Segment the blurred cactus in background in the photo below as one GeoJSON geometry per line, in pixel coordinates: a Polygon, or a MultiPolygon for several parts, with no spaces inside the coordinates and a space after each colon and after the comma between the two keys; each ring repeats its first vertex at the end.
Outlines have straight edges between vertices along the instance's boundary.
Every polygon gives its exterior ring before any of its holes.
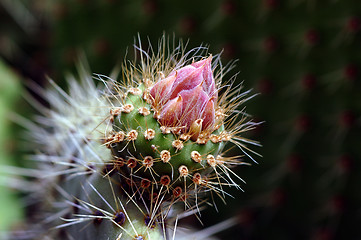
{"type": "MultiPolygon", "coordinates": [[[[52,13],[49,24],[50,37],[47,55],[50,59],[49,70],[56,79],[60,79],[65,70],[73,69],[78,50],[84,51],[89,59],[91,68],[95,73],[108,73],[126,52],[131,57],[140,57],[126,48],[138,33],[154,42],[164,31],[186,39],[190,38],[189,48],[198,46],[203,42],[210,44],[210,52],[222,52],[223,60],[238,59],[237,68],[240,72],[237,81],[244,81],[245,89],[253,88],[260,93],[256,101],[249,101],[246,110],[265,123],[246,136],[260,141],[264,147],[259,150],[263,157],[259,164],[250,168],[242,168],[235,171],[248,182],[244,187],[246,193],[231,192],[235,199],[228,198],[227,205],[217,204],[218,214],[212,209],[202,212],[203,223],[207,226],[215,224],[221,218],[238,217],[238,226],[219,235],[223,239],[359,239],[361,232],[358,226],[361,221],[361,195],[357,184],[360,180],[360,111],[361,19],[361,4],[356,0],[292,0],[288,1],[270,0],[240,1],[231,0],[217,1],[188,1],[170,2],[158,0],[114,1],[66,1],[58,0],[46,10],[52,13]]],[[[231,149],[235,154],[237,150],[231,149]]]]}
{"type": "MultiPolygon", "coordinates": [[[[15,150],[16,141],[14,138],[14,127],[9,116],[20,105],[16,104],[21,97],[22,89],[18,76],[0,59],[0,147],[0,169],[4,166],[14,164],[17,162],[13,153],[15,150]]],[[[4,176],[0,174],[0,212],[1,210],[0,219],[0,238],[2,237],[1,232],[6,230],[19,221],[23,215],[22,212],[22,207],[19,199],[17,199],[16,191],[12,191],[7,187],[16,185],[15,181],[11,182],[4,176]]]]}

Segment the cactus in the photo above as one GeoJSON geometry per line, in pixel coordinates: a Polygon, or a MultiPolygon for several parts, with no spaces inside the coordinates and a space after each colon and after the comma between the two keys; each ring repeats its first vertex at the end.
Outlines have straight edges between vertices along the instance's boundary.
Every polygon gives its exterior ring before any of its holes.
{"type": "MultiPolygon", "coordinates": [[[[13,165],[17,163],[16,160],[11,154],[14,150],[15,145],[14,142],[14,128],[9,118],[9,113],[18,107],[17,101],[20,99],[22,90],[19,82],[19,78],[0,58],[0,147],[0,169],[6,165],[13,165]]],[[[14,224],[16,224],[18,220],[22,218],[23,214],[21,207],[21,204],[14,191],[11,191],[10,186],[15,185],[4,176],[0,176],[0,210],[2,214],[0,216],[0,238],[2,238],[1,233],[6,230],[14,224]]]]}
{"type": "Polygon", "coordinates": [[[192,40],[190,44],[198,44],[204,40],[211,45],[211,52],[218,52],[224,49],[223,59],[238,59],[241,72],[237,81],[244,80],[245,88],[254,88],[261,93],[257,101],[251,101],[247,107],[254,116],[266,122],[251,136],[260,140],[265,147],[260,150],[266,161],[254,168],[240,170],[247,181],[246,194],[234,192],[235,200],[229,199],[225,207],[219,205],[219,214],[203,213],[208,224],[215,224],[221,215],[225,217],[236,214],[243,220],[235,231],[221,236],[230,238],[236,234],[246,239],[343,238],[359,238],[361,234],[357,224],[361,219],[359,212],[361,196],[358,187],[360,167],[359,161],[360,109],[360,32],[361,6],[357,0],[327,0],[323,1],[307,0],[293,0],[289,1],[269,0],[239,1],[234,0],[212,1],[187,1],[171,2],[152,0],[140,0],[126,3],[118,1],[108,1],[102,4],[98,1],[76,2],[76,8],[66,1],[60,1],[66,11],[57,21],[55,31],[59,37],[55,39],[58,48],[53,52],[58,66],[71,65],[69,54],[80,45],[92,56],[92,65],[104,73],[124,48],[124,44],[137,32],[148,35],[152,38],[165,30],[192,40]],[[121,31],[115,31],[113,25],[121,26],[121,31]],[[78,21],[78,25],[68,23],[78,21]]]}
{"type": "MultiPolygon", "coordinates": [[[[124,52],[135,34],[139,32],[153,40],[165,30],[185,39],[190,38],[190,47],[194,47],[205,41],[210,44],[209,52],[220,52],[223,48],[222,60],[239,59],[237,70],[241,71],[236,81],[244,81],[245,89],[254,88],[261,93],[257,100],[248,102],[247,109],[258,119],[264,120],[265,124],[251,133],[250,137],[260,140],[265,147],[261,148],[265,161],[255,167],[235,170],[249,183],[243,187],[247,194],[227,189],[235,198],[227,198],[227,205],[217,204],[218,212],[210,208],[202,213],[202,222],[207,226],[218,223],[219,219],[236,215],[240,218],[238,227],[222,233],[223,238],[238,236],[243,239],[280,239],[359,238],[361,234],[357,224],[361,221],[359,212],[361,197],[358,187],[360,167],[359,161],[360,109],[360,26],[361,8],[358,0],[327,0],[323,1],[307,0],[293,0],[289,1],[269,0],[239,1],[233,0],[211,1],[180,1],[176,2],[153,0],[114,1],[87,0],[56,0],[47,6],[54,7],[51,14],[35,14],[35,16],[48,16],[51,22],[45,30],[51,34],[36,34],[30,44],[21,44],[19,49],[24,49],[31,60],[41,60],[48,56],[48,73],[58,81],[66,70],[73,68],[77,49],[83,49],[89,58],[91,68],[94,72],[107,73],[124,52]]],[[[36,73],[33,61],[21,66],[21,73],[26,68],[36,73]]],[[[35,4],[40,8],[47,5],[35,4]]],[[[11,49],[5,43],[5,50],[11,49]]]]}
{"type": "MultiPolygon", "coordinates": [[[[203,46],[187,51],[181,42],[172,51],[169,41],[164,35],[160,41],[156,52],[142,48],[139,40],[140,63],[124,64],[120,80],[99,74],[94,74],[100,85],[95,84],[85,65],[79,65],[79,82],[74,78],[68,78],[69,94],[63,90],[52,81],[53,90],[43,90],[34,84],[33,88],[50,104],[49,108],[43,106],[35,100],[31,102],[42,114],[32,123],[23,119],[23,123],[30,130],[37,152],[30,157],[38,162],[38,168],[30,171],[37,187],[30,195],[34,209],[26,221],[31,223],[26,230],[16,232],[14,238],[43,239],[169,239],[174,238],[181,239],[191,235],[185,231],[177,231],[177,222],[181,215],[190,214],[199,215],[206,204],[213,205],[209,198],[217,196],[224,201],[229,187],[240,188],[241,177],[232,171],[231,167],[246,164],[243,154],[252,158],[253,151],[247,146],[259,144],[244,137],[243,133],[257,126],[238,107],[251,97],[249,91],[241,92],[241,85],[234,89],[231,80],[227,82],[222,78],[233,65],[221,66],[220,55],[211,56],[203,46]],[[237,147],[243,155],[231,155],[227,152],[231,144],[237,147]]],[[[190,230],[193,238],[203,238],[224,227],[222,223],[197,235],[196,230],[190,230]]],[[[237,219],[230,219],[225,222],[230,227],[237,219]]]]}

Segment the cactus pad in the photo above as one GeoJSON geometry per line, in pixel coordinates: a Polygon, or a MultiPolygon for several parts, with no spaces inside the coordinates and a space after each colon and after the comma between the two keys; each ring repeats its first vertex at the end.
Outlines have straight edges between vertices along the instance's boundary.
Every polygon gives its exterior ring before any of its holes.
{"type": "MultiPolygon", "coordinates": [[[[48,212],[54,215],[39,214],[29,220],[38,223],[30,226],[34,239],[40,239],[44,235],[55,238],[98,239],[168,239],[174,219],[178,219],[180,213],[175,204],[184,203],[185,210],[192,214],[200,212],[199,205],[207,202],[207,193],[214,193],[222,198],[228,193],[222,188],[232,186],[239,188],[235,178],[242,179],[231,170],[232,166],[245,164],[242,156],[227,156],[225,149],[226,143],[231,143],[238,147],[245,155],[249,155],[247,144],[258,144],[243,137],[243,132],[252,129],[256,124],[249,120],[243,111],[236,110],[247,98],[248,92],[241,93],[239,88],[232,89],[232,83],[222,84],[222,79],[228,68],[221,68],[219,55],[212,56],[204,52],[205,48],[201,47],[194,49],[187,53],[181,44],[169,53],[168,40],[164,36],[158,46],[162,46],[156,54],[141,52],[141,64],[134,63],[124,66],[122,79],[118,80],[98,74],[94,77],[103,83],[103,87],[95,85],[92,78],[84,67],[80,67],[80,83],[69,78],[69,93],[64,92],[52,81],[53,90],[40,91],[51,107],[41,111],[45,114],[37,120],[40,125],[23,120],[31,132],[39,152],[31,157],[39,162],[39,168],[34,174],[39,187],[33,195],[38,211],[43,213],[48,212]]],[[[34,106],[39,107],[39,103],[34,102],[34,106]]]]}

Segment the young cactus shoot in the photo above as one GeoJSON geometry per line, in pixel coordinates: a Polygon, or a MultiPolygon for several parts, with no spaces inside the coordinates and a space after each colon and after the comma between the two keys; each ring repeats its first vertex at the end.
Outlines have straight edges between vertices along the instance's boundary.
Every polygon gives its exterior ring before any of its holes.
{"type": "MultiPolygon", "coordinates": [[[[187,51],[181,43],[172,50],[167,37],[162,37],[157,49],[143,49],[141,45],[135,46],[141,61],[123,65],[121,77],[96,74],[95,78],[102,83],[96,86],[88,69],[80,68],[80,81],[69,79],[70,92],[66,93],[53,83],[54,90],[39,90],[51,107],[39,109],[44,115],[38,118],[36,124],[24,121],[31,133],[38,152],[31,157],[39,163],[39,169],[33,171],[33,176],[39,185],[31,195],[37,214],[26,221],[36,223],[27,229],[28,239],[144,239],[177,239],[186,238],[189,231],[177,231],[178,218],[186,212],[197,215],[202,208],[216,195],[223,199],[227,196],[226,187],[238,187],[243,180],[231,168],[246,163],[242,157],[250,158],[254,152],[248,148],[248,144],[259,145],[243,136],[244,132],[253,129],[257,124],[248,119],[241,105],[250,98],[249,91],[241,92],[241,86],[232,86],[232,80],[223,79],[233,65],[222,66],[219,55],[210,55],[204,46],[187,51]],[[227,149],[235,145],[241,153],[237,156],[227,156],[227,149]]],[[[197,239],[197,230],[191,230],[193,238],[197,239]]],[[[204,239],[208,232],[203,230],[200,239],[204,239]]],[[[33,100],[34,106],[39,108],[40,104],[33,100]]]]}

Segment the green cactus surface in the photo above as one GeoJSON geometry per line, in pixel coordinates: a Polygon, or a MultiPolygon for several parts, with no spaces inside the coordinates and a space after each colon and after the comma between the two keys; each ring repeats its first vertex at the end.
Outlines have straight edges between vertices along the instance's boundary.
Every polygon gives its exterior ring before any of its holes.
{"type": "MultiPolygon", "coordinates": [[[[218,209],[209,208],[201,213],[204,226],[216,226],[221,219],[238,218],[236,226],[218,235],[221,239],[232,239],[236,236],[241,239],[359,239],[361,235],[360,222],[361,196],[358,184],[360,180],[360,118],[361,114],[360,97],[361,6],[358,0],[291,0],[287,1],[273,0],[238,1],[234,0],[167,1],[157,0],[110,1],[96,0],[58,0],[52,2],[43,16],[49,16],[48,28],[43,28],[41,33],[32,37],[30,41],[16,41],[29,57],[21,66],[14,64],[29,77],[37,76],[39,63],[46,62],[47,71],[63,87],[61,80],[65,71],[73,70],[78,51],[84,51],[89,59],[92,71],[96,73],[108,73],[125,53],[131,58],[139,59],[141,54],[129,50],[129,44],[137,33],[147,37],[156,45],[155,40],[164,32],[189,40],[189,48],[198,46],[202,43],[210,44],[209,51],[215,53],[221,52],[224,60],[238,60],[237,66],[231,73],[239,72],[232,89],[242,82],[246,88],[260,93],[258,97],[247,103],[247,111],[264,123],[249,133],[243,133],[249,138],[259,140],[264,147],[259,150],[264,160],[255,159],[260,163],[249,167],[231,168],[248,183],[242,186],[246,194],[223,185],[223,190],[234,197],[227,198],[227,205],[220,204],[221,198],[212,197],[213,191],[204,198],[218,209]]],[[[160,179],[155,175],[154,181],[149,170],[145,171],[142,163],[144,156],[137,155],[139,171],[135,173],[156,182],[160,179]]],[[[233,144],[227,144],[222,152],[229,156],[245,154],[237,148],[227,149],[233,144]]],[[[101,142],[120,130],[110,123],[107,128],[110,132],[103,134],[101,142]]],[[[108,162],[107,171],[110,175],[116,173],[113,163],[109,161],[121,153],[115,153],[108,162]]],[[[129,82],[120,87],[125,91],[130,87],[137,88],[142,79],[138,79],[135,83],[129,82]]],[[[121,171],[129,180],[131,172],[124,167],[121,171]]],[[[125,102],[115,102],[111,108],[122,107],[125,102]]],[[[6,20],[5,27],[14,30],[12,23],[6,20]]],[[[143,50],[148,50],[149,42],[143,41],[143,50]]],[[[9,50],[8,44],[0,44],[0,49],[9,50]]],[[[38,9],[46,5],[31,1],[38,9]]],[[[199,222],[189,220],[188,224],[196,226],[199,222]]],[[[168,195],[163,195],[169,199],[173,194],[170,190],[168,195]]],[[[180,137],[171,133],[165,137],[180,137]]],[[[111,117],[107,108],[105,118],[111,117]]],[[[141,179],[133,174],[132,179],[141,179]]],[[[214,178],[211,182],[219,182],[214,178]]],[[[125,94],[121,99],[125,101],[125,94]]],[[[173,173],[177,174],[175,167],[173,173]]]]}
{"type": "MultiPolygon", "coordinates": [[[[20,98],[21,88],[19,81],[19,77],[8,67],[2,59],[0,59],[0,147],[0,170],[2,173],[5,165],[16,165],[15,159],[11,152],[14,151],[15,136],[11,122],[10,115],[13,110],[17,106],[16,101],[20,98]]],[[[18,223],[23,216],[23,211],[21,203],[15,191],[9,188],[11,185],[10,175],[1,175],[0,180],[0,212],[1,210],[0,218],[0,238],[3,232],[10,229],[16,223],[18,223]]],[[[16,179],[12,180],[16,182],[16,179]]]]}
{"type": "Polygon", "coordinates": [[[204,213],[207,225],[216,224],[220,217],[226,218],[235,214],[242,219],[237,228],[223,234],[223,238],[239,237],[245,239],[321,239],[360,238],[361,232],[357,224],[361,221],[360,210],[361,195],[357,184],[360,180],[360,158],[359,143],[361,110],[360,105],[360,68],[361,6],[358,0],[292,0],[288,1],[272,0],[239,1],[233,0],[211,1],[187,1],[170,2],[155,0],[140,0],[129,2],[109,1],[105,3],[89,0],[87,5],[77,0],[74,8],[66,1],[61,1],[63,12],[56,22],[57,37],[54,42],[58,48],[53,53],[60,66],[70,67],[73,63],[69,59],[77,48],[82,47],[92,58],[92,64],[97,72],[105,72],[111,67],[110,63],[125,51],[124,42],[130,41],[137,32],[148,35],[151,39],[165,31],[190,40],[191,46],[204,42],[209,43],[213,53],[223,51],[223,59],[239,59],[237,70],[239,74],[236,81],[244,81],[245,87],[261,93],[256,101],[250,101],[247,108],[256,118],[266,122],[250,136],[257,139],[265,146],[260,150],[265,160],[255,167],[237,170],[249,183],[245,186],[246,194],[230,190],[235,199],[229,199],[226,206],[218,205],[219,213],[208,211],[204,213]],[[113,25],[121,26],[122,31],[114,31],[113,25]],[[78,21],[78,27],[68,23],[78,21]],[[90,15],[92,20],[83,20],[90,15]]]}
{"type": "MultiPolygon", "coordinates": [[[[201,144],[189,139],[181,140],[179,136],[162,127],[154,116],[154,112],[151,106],[143,98],[143,93],[140,88],[136,88],[137,95],[128,92],[123,109],[119,108],[112,109],[113,116],[114,120],[113,125],[114,134],[107,140],[112,150],[113,154],[123,160],[124,164],[123,171],[124,175],[129,176],[132,171],[137,173],[136,175],[140,176],[139,183],[143,180],[159,183],[163,176],[169,176],[170,184],[173,189],[179,186],[184,186],[184,178],[189,174],[194,175],[197,171],[206,172],[210,170],[207,167],[207,156],[216,159],[223,149],[224,143],[208,141],[207,143],[201,144]],[[181,171],[185,169],[188,173],[185,177],[181,171]],[[194,154],[198,156],[191,159],[194,154]]],[[[217,129],[213,134],[219,134],[221,129],[217,129]]],[[[190,179],[186,178],[187,186],[190,179]]]]}
{"type": "MultiPolygon", "coordinates": [[[[157,52],[145,53],[140,44],[136,48],[142,56],[140,60],[124,65],[121,75],[115,73],[109,77],[99,74],[92,75],[84,64],[78,64],[78,77],[68,77],[69,92],[64,91],[51,79],[49,89],[43,89],[34,83],[30,86],[50,105],[44,107],[36,98],[28,97],[30,102],[40,113],[33,121],[18,116],[18,122],[27,128],[31,137],[30,142],[35,151],[29,158],[37,162],[37,169],[23,169],[30,178],[28,183],[34,186],[28,197],[30,212],[23,229],[16,230],[10,239],[122,239],[139,240],[187,238],[186,231],[178,231],[178,221],[182,216],[193,215],[201,221],[201,211],[208,205],[213,206],[215,196],[224,201],[228,195],[227,190],[231,187],[239,189],[243,179],[230,169],[234,166],[246,164],[244,158],[253,154],[247,145],[259,145],[254,141],[248,140],[242,134],[258,125],[250,120],[245,112],[235,110],[249,98],[249,91],[241,92],[242,88],[232,89],[232,80],[225,86],[223,77],[229,69],[221,65],[219,55],[211,56],[203,46],[187,51],[181,42],[173,48],[169,39],[164,35],[159,42],[157,52]],[[229,155],[226,150],[228,144],[240,149],[243,155],[229,155]]],[[[192,232],[193,239],[204,239],[225,228],[220,225],[197,234],[197,230],[192,232]]],[[[231,218],[226,224],[232,225],[237,221],[231,218]]]]}

